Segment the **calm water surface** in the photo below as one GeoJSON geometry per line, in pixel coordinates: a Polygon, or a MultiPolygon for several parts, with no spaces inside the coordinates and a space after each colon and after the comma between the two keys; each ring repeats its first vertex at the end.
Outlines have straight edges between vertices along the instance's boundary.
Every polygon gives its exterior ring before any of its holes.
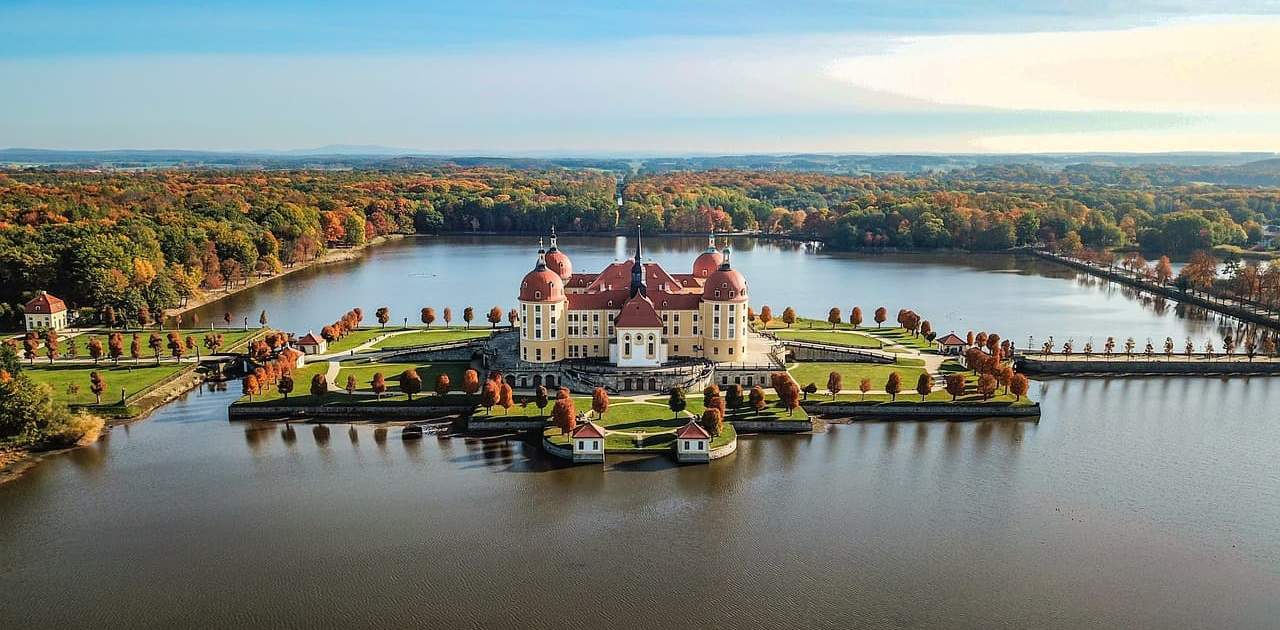
{"type": "MultiPolygon", "coordinates": [[[[718,627],[1134,627],[1278,627],[1280,604],[1280,380],[1256,379],[1058,379],[1036,384],[1045,412],[1040,422],[918,422],[841,424],[813,436],[744,438],[736,455],[708,466],[674,467],[665,458],[611,459],[607,468],[559,466],[520,441],[461,439],[375,442],[372,428],[335,425],[317,434],[313,426],[229,423],[224,410],[237,392],[195,391],[142,423],[115,430],[96,446],[51,458],[0,491],[0,627],[474,627],[621,627],[685,625],[691,616],[718,627]]],[[[1185,317],[1060,270],[1001,258],[943,256],[838,258],[743,242],[734,262],[747,273],[757,299],[777,305],[815,303],[910,305],[934,320],[1017,335],[1175,337],[1214,331],[1216,322],[1185,317]]],[[[415,312],[423,305],[510,304],[511,287],[532,258],[510,241],[452,240],[393,244],[354,264],[313,271],[234,299],[236,312],[269,309],[274,325],[296,329],[315,327],[353,305],[415,312]]],[[[594,240],[567,243],[579,269],[599,267],[626,245],[594,240]]],[[[673,268],[701,246],[696,240],[653,242],[653,256],[673,268]]]]}

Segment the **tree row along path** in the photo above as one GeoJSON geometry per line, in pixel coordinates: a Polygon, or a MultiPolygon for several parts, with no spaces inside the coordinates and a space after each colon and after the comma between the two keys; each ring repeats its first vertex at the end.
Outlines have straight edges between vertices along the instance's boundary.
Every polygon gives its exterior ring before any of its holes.
{"type": "MultiPolygon", "coordinates": [[[[900,357],[923,360],[923,368],[931,377],[937,385],[945,384],[945,375],[940,374],[941,366],[950,358],[956,358],[929,352],[922,351],[918,348],[902,344],[893,340],[885,339],[859,331],[837,329],[823,332],[854,335],[862,337],[872,336],[882,344],[882,348],[894,348],[898,350],[894,354],[900,357]]],[[[787,368],[788,373],[794,369],[798,363],[787,368]]],[[[884,393],[886,392],[872,390],[867,393],[884,393]]],[[[832,344],[831,348],[842,348],[842,346],[832,344]]],[[[860,390],[841,390],[860,393],[860,390]]]]}
{"type": "Polygon", "coordinates": [[[1194,289],[1181,290],[1175,286],[1144,278],[1136,277],[1122,271],[1063,255],[1045,251],[1032,249],[1028,251],[1037,256],[1099,277],[1127,285],[1180,302],[1191,304],[1235,318],[1280,329],[1280,319],[1273,309],[1229,297],[1225,297],[1194,289]]]}

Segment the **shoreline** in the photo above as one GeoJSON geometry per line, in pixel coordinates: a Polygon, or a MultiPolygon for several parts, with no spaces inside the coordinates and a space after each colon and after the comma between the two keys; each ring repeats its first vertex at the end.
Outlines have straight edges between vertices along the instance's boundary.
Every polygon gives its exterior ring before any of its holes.
{"type": "Polygon", "coordinates": [[[169,318],[187,314],[192,311],[235,295],[243,291],[281,279],[293,273],[314,267],[354,260],[362,256],[366,250],[374,246],[416,235],[396,234],[387,234],[370,240],[363,245],[351,248],[331,249],[318,258],[287,268],[281,272],[267,277],[256,278],[233,290],[207,292],[199,296],[189,298],[184,305],[164,310],[164,317],[169,318]]]}

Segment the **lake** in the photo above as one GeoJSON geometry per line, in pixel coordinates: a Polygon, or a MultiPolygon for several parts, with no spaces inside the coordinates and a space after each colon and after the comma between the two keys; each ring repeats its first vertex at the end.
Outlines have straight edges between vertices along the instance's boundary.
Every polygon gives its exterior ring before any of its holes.
{"type": "MultiPolygon", "coordinates": [[[[1275,627],[1280,615],[1280,391],[1274,378],[1053,379],[1033,384],[1044,411],[1040,422],[910,422],[833,425],[814,435],[745,437],[734,455],[707,466],[676,467],[665,458],[610,458],[607,468],[562,466],[520,440],[467,439],[375,442],[371,427],[313,426],[227,422],[226,407],[240,392],[202,388],[88,448],[51,457],[0,491],[0,627],[511,627],[584,628],[688,625],[770,628],[806,627],[1061,628],[1275,627]]],[[[734,241],[733,261],[752,284],[753,302],[823,316],[828,306],[914,308],[942,330],[992,329],[1023,344],[1027,336],[1157,338],[1214,335],[1228,322],[1154,303],[1035,259],[954,254],[830,255],[781,244],[734,241]]],[[[426,306],[511,306],[518,279],[532,265],[537,244],[528,238],[452,238],[404,240],[375,249],[358,261],[304,271],[206,308],[207,314],[269,312],[272,325],[301,332],[327,323],[352,306],[390,306],[396,322],[426,306]]],[[[631,247],[624,239],[565,239],[561,241],[579,271],[596,270],[631,247]]],[[[683,270],[706,242],[699,239],[645,239],[646,250],[672,270],[683,270]]]]}

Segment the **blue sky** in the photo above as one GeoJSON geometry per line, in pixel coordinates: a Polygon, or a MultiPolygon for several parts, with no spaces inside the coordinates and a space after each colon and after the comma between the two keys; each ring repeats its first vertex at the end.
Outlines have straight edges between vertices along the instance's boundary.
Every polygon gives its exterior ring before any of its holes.
{"type": "Polygon", "coordinates": [[[289,149],[332,144],[373,144],[433,151],[475,153],[644,153],[1049,151],[1280,150],[1280,2],[1020,2],[726,1],[572,2],[200,2],[20,2],[0,0],[0,81],[14,90],[0,105],[0,146],[87,148],[289,149]]]}

